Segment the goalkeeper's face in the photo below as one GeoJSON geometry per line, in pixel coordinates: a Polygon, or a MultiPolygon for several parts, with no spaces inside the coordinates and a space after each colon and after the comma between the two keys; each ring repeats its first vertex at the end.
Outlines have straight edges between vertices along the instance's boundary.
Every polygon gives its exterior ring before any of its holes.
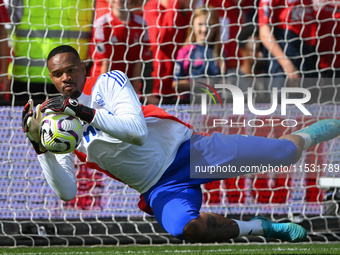
{"type": "Polygon", "coordinates": [[[69,96],[73,98],[79,97],[82,92],[86,79],[86,71],[85,64],[78,59],[74,54],[69,52],[60,53],[52,57],[48,62],[49,74],[52,81],[56,88],[61,94],[69,96]]]}

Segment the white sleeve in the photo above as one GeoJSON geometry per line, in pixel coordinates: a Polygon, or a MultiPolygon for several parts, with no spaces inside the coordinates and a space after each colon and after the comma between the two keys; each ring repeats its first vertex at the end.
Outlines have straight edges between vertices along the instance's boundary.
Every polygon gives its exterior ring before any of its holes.
{"type": "Polygon", "coordinates": [[[61,199],[65,201],[69,201],[73,199],[76,195],[77,191],[76,177],[75,172],[75,166],[72,153],[64,154],[57,155],[50,152],[46,152],[46,153],[38,155],[38,159],[43,170],[44,175],[49,185],[57,195],[61,199]]]}
{"type": "Polygon", "coordinates": [[[104,87],[101,91],[105,104],[105,108],[97,109],[96,113],[91,125],[99,129],[113,137],[125,142],[137,145],[143,145],[148,133],[147,127],[140,103],[137,95],[125,74],[119,71],[112,71],[119,75],[125,79],[124,82],[115,80],[113,74],[107,77],[107,83],[102,87],[104,87]]]}

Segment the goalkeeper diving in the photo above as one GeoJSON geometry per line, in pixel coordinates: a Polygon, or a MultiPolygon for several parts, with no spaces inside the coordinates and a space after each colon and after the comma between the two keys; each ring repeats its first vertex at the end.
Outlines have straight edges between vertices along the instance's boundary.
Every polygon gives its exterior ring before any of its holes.
{"type": "MultiPolygon", "coordinates": [[[[119,71],[112,71],[93,78],[86,78],[85,64],[80,60],[77,50],[69,46],[63,45],[57,47],[50,52],[47,61],[50,78],[61,95],[47,100],[33,112],[33,102],[29,101],[24,108],[22,126],[25,133],[33,145],[47,181],[59,198],[65,201],[71,200],[76,196],[77,188],[74,164],[74,154],[91,168],[94,168],[132,187],[141,194],[141,200],[138,204],[143,211],[155,216],[159,224],[173,236],[191,242],[217,242],[247,235],[262,236],[292,242],[306,241],[307,235],[306,230],[296,223],[277,223],[258,215],[249,221],[230,219],[218,214],[200,212],[202,201],[201,185],[217,179],[190,178],[190,165],[232,165],[238,167],[245,164],[256,165],[288,166],[298,161],[303,151],[321,142],[336,138],[340,133],[340,120],[328,119],[317,122],[297,132],[274,139],[252,136],[213,134],[207,136],[194,132],[191,126],[153,105],[142,106],[134,90],[125,74],[119,71]],[[74,152],[65,154],[53,154],[41,145],[37,129],[43,112],[63,112],[79,118],[83,121],[84,136],[81,143],[74,152]]],[[[244,174],[240,172],[230,173],[227,179],[244,174]]]]}

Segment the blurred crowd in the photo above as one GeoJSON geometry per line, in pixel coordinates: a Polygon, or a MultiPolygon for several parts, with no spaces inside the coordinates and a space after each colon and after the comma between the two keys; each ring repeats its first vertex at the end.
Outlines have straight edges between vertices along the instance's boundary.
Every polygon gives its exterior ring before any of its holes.
{"type": "MultiPolygon", "coordinates": [[[[113,70],[120,70],[126,73],[143,104],[158,104],[189,103],[191,92],[201,83],[209,84],[226,83],[236,85],[245,93],[252,87],[255,102],[270,102],[272,88],[293,87],[305,87],[312,92],[312,102],[324,102],[337,103],[340,99],[338,90],[340,77],[340,0],[224,0],[66,0],[0,0],[0,105],[24,105],[30,97],[38,103],[58,94],[51,82],[46,64],[46,58],[50,50],[61,44],[69,44],[76,49],[87,66],[88,76],[95,76],[113,70]]],[[[224,100],[229,100],[229,94],[224,93],[224,100]]]]}

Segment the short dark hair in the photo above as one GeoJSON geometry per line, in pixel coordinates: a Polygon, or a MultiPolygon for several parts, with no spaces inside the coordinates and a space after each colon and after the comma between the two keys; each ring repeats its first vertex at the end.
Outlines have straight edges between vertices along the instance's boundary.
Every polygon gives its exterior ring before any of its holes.
{"type": "Polygon", "coordinates": [[[247,24],[247,25],[243,27],[241,31],[238,35],[237,38],[238,44],[241,49],[244,49],[246,46],[247,42],[249,42],[249,37],[256,36],[258,36],[259,35],[258,28],[255,26],[251,24],[247,24]]]}
{"type": "Polygon", "coordinates": [[[58,54],[62,53],[66,53],[68,52],[73,53],[80,62],[80,57],[77,51],[72,46],[66,45],[61,45],[51,50],[47,58],[47,62],[53,57],[58,54]]]}

